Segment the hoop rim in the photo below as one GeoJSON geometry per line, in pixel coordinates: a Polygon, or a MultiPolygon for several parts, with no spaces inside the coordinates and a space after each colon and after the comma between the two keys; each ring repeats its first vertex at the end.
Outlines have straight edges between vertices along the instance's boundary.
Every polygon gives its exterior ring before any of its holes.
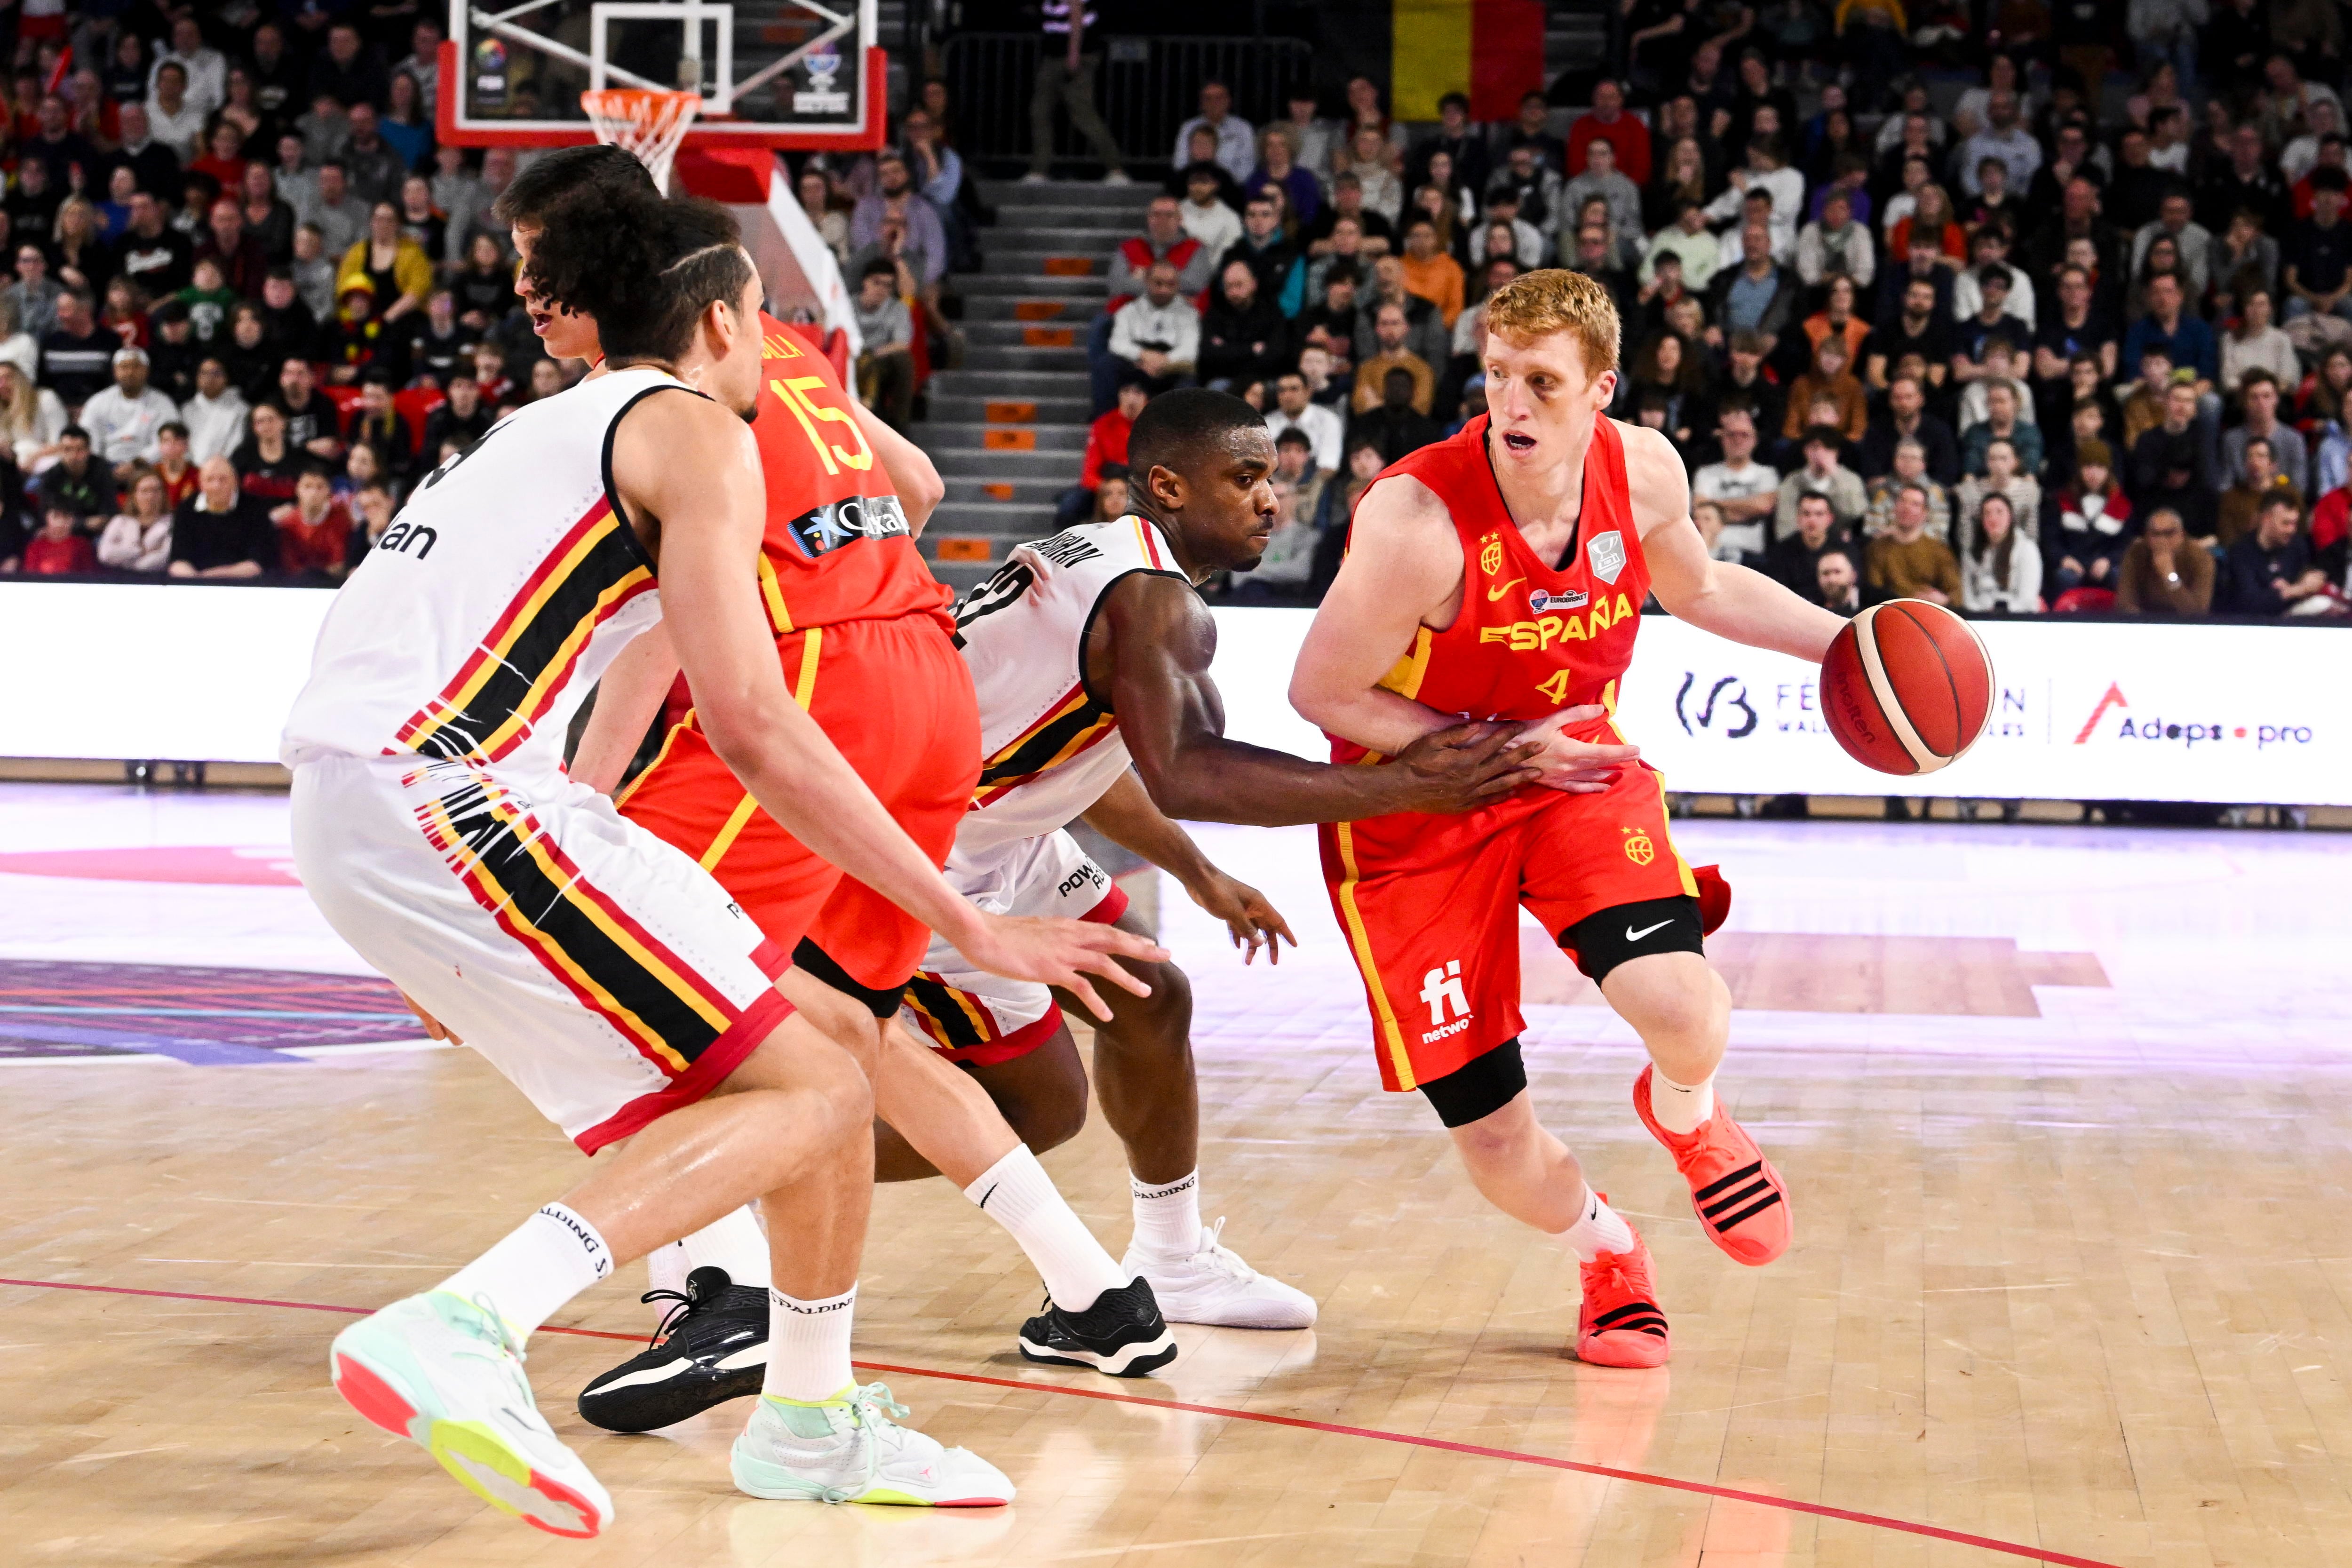
{"type": "Polygon", "coordinates": [[[671,106],[674,112],[686,110],[690,103],[698,112],[703,98],[699,92],[684,89],[608,88],[583,89],[580,95],[583,110],[593,120],[629,121],[642,121],[652,117],[654,110],[671,106]]]}

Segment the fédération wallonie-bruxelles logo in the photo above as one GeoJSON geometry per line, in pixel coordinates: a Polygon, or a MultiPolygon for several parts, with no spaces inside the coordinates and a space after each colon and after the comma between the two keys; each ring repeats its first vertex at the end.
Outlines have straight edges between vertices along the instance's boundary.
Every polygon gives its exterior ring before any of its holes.
{"type": "Polygon", "coordinates": [[[2210,717],[2191,721],[2154,710],[2135,710],[2117,682],[2111,681],[2072,742],[2079,747],[2099,740],[2169,742],[2188,747],[2208,744],[2252,742],[2259,751],[2276,745],[2309,745],[2315,732],[2310,725],[2278,721],[2249,723],[2216,721],[2210,717]],[[2121,713],[2121,717],[2110,722],[2110,715],[2121,713]]]}

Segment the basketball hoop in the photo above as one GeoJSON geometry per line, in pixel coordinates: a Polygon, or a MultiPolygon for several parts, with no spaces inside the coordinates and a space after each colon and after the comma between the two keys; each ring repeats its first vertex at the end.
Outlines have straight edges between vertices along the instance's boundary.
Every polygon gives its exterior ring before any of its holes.
{"type": "Polygon", "coordinates": [[[583,92],[580,100],[600,142],[621,146],[644,163],[656,186],[667,194],[673,158],[703,103],[698,92],[629,89],[593,89],[583,92]]]}

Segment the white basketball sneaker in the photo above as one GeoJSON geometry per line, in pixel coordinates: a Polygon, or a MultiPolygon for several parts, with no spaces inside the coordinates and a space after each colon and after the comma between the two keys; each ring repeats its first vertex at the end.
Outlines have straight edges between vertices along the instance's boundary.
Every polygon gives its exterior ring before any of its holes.
{"type": "Polygon", "coordinates": [[[1225,1220],[1222,1217],[1203,1230],[1201,1247],[1187,1257],[1163,1258],[1143,1251],[1132,1242],[1121,1264],[1121,1272],[1147,1279],[1167,1321],[1201,1325],[1282,1330],[1308,1328],[1317,1321],[1318,1309],[1314,1300],[1296,1288],[1262,1275],[1219,1241],[1225,1220]]]}
{"type": "Polygon", "coordinates": [[[594,1538],[614,1516],[611,1497],[581,1460],[562,1444],[536,1406],[518,1346],[486,1297],[472,1300],[436,1291],[404,1299],[344,1329],[334,1340],[330,1359],[336,1389],[359,1414],[377,1426],[422,1445],[454,1478],[494,1507],[549,1533],[572,1538],[594,1538]]]}
{"type": "Polygon", "coordinates": [[[737,1488],[753,1496],[772,1500],[943,1507],[986,1507],[1011,1503],[1015,1488],[1001,1471],[964,1448],[946,1448],[934,1438],[896,1424],[908,1410],[894,1401],[886,1384],[846,1387],[837,1398],[820,1404],[797,1404],[762,1397],[732,1450],[731,1471],[737,1488]]]}

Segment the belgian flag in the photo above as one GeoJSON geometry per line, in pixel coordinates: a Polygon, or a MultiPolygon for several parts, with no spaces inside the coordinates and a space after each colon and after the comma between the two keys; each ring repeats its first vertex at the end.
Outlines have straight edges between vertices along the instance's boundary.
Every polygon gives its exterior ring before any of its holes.
{"type": "Polygon", "coordinates": [[[1514,119],[1523,94],[1544,88],[1545,7],[1541,0],[1391,0],[1391,112],[1402,121],[1433,121],[1438,118],[1438,101],[1444,94],[1458,90],[1470,97],[1472,119],[1485,122],[1514,119]]]}

